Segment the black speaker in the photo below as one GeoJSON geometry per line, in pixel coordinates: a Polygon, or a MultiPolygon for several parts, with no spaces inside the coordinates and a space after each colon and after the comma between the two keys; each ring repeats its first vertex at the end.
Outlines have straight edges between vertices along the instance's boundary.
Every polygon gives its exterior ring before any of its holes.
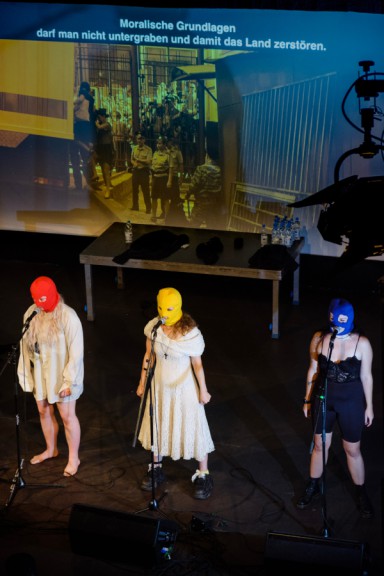
{"type": "Polygon", "coordinates": [[[307,575],[316,576],[321,574],[343,576],[361,576],[365,573],[367,556],[366,545],[355,541],[347,541],[321,537],[313,537],[269,532],[267,536],[264,558],[268,576],[281,574],[289,569],[294,569],[295,576],[307,575]]]}
{"type": "Polygon", "coordinates": [[[177,537],[178,525],[170,520],[154,519],[75,503],[72,507],[69,522],[69,534],[71,549],[73,553],[136,566],[153,567],[170,558],[177,537]]]}

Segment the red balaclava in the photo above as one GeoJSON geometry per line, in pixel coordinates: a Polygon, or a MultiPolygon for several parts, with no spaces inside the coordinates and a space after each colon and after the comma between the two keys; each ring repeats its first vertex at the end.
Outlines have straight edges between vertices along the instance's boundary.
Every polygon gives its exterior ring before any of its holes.
{"type": "Polygon", "coordinates": [[[52,312],[58,304],[60,297],[55,284],[49,277],[41,276],[34,280],[30,287],[31,296],[36,306],[40,308],[46,312],[52,312]]]}

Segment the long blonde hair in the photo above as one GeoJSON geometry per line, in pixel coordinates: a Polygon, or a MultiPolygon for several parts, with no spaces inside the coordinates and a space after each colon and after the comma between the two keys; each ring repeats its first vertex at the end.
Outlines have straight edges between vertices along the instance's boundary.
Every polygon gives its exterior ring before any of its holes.
{"type": "Polygon", "coordinates": [[[52,312],[46,312],[42,311],[35,316],[23,338],[27,344],[28,348],[32,353],[35,349],[35,344],[41,345],[44,344],[49,345],[58,340],[59,335],[62,330],[63,322],[62,318],[64,301],[61,295],[58,304],[52,312]]]}

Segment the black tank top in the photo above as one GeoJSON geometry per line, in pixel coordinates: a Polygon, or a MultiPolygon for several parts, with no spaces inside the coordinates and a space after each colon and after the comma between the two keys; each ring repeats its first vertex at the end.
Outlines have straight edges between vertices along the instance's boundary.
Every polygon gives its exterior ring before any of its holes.
{"type": "Polygon", "coordinates": [[[328,382],[343,383],[355,381],[360,379],[361,360],[357,359],[356,352],[360,337],[359,335],[354,352],[354,356],[345,358],[346,359],[336,363],[330,360],[327,373],[327,368],[328,362],[327,358],[321,350],[318,359],[321,381],[327,376],[328,382]]]}

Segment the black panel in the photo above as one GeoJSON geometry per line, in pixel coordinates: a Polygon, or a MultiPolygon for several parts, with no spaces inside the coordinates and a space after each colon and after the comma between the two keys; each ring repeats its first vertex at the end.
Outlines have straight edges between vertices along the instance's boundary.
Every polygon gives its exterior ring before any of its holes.
{"type": "Polygon", "coordinates": [[[365,545],[359,542],[338,540],[329,538],[303,536],[271,532],[267,536],[265,555],[265,560],[268,576],[276,574],[283,574],[282,569],[284,569],[284,574],[288,569],[294,569],[295,576],[307,575],[316,576],[323,574],[329,576],[336,574],[340,576],[360,576],[364,574],[366,554],[365,545]]]}
{"type": "Polygon", "coordinates": [[[123,563],[152,567],[168,558],[173,548],[177,534],[177,524],[171,521],[160,519],[155,519],[104,509],[78,504],[74,504],[72,508],[69,523],[69,533],[72,552],[79,554],[123,563]]]}

